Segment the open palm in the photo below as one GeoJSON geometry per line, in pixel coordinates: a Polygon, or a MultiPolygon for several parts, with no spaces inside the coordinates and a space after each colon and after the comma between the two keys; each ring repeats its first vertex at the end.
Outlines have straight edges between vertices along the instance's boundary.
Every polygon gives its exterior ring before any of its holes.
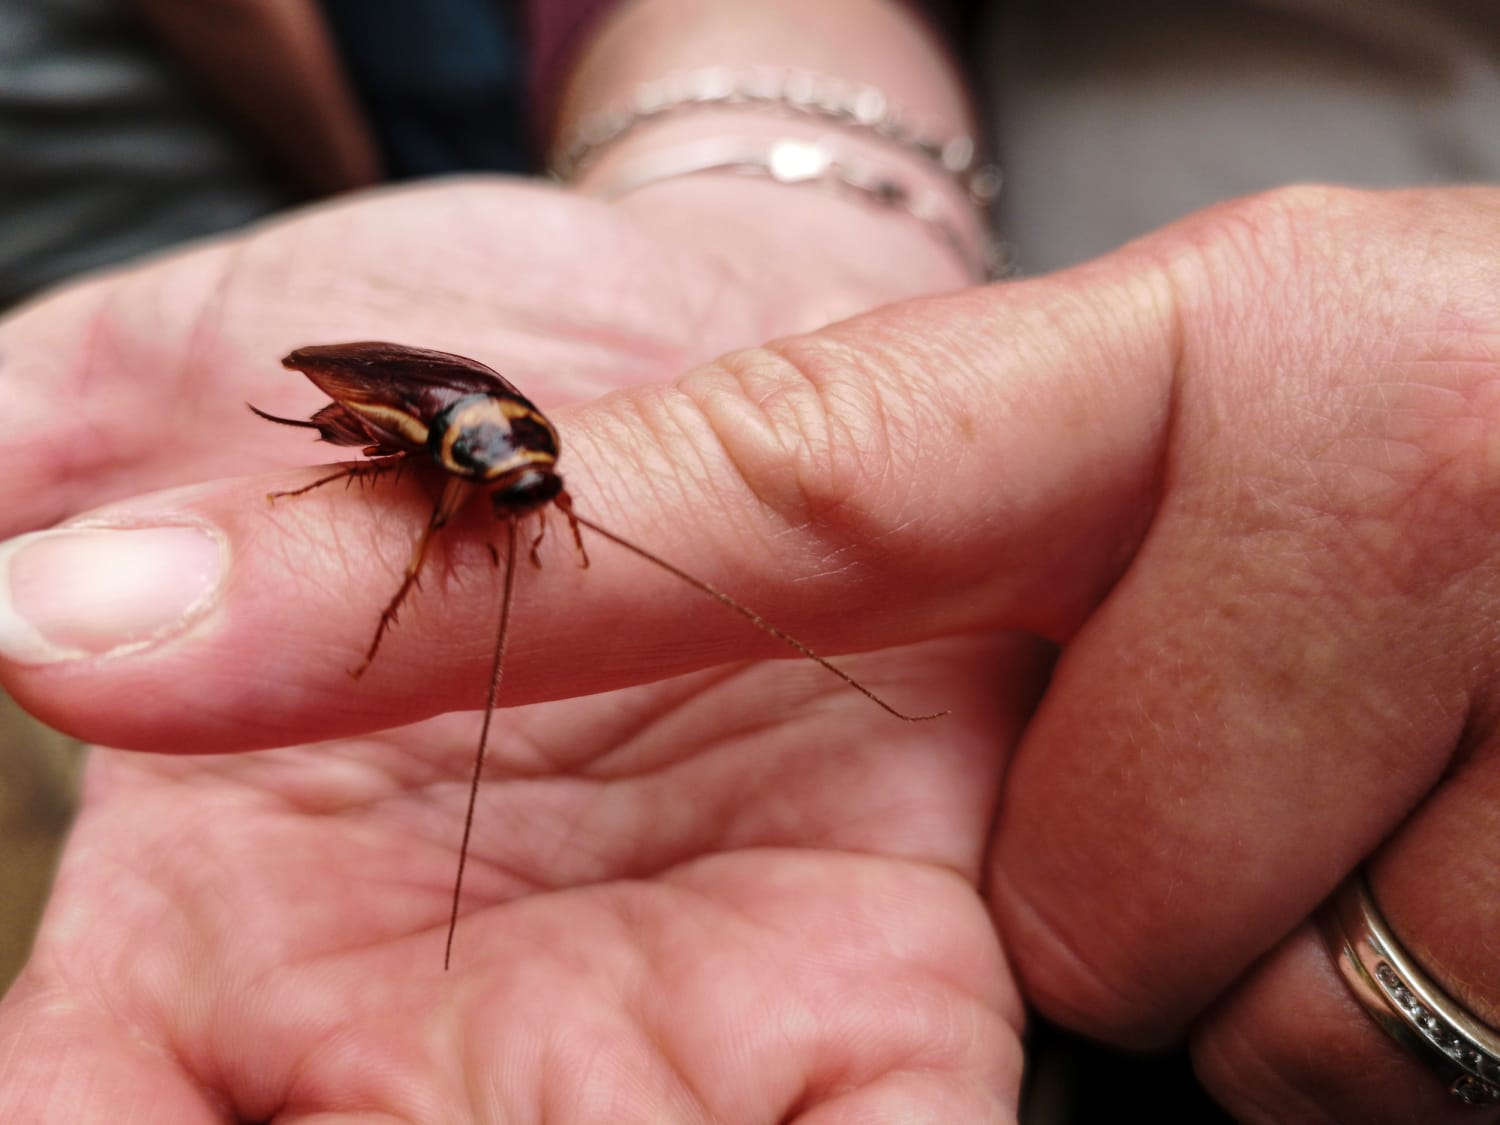
{"type": "MultiPolygon", "coordinates": [[[[406,549],[424,496],[418,486],[267,507],[263,482],[207,484],[133,506],[205,507],[242,523],[236,604],[267,602],[226,625],[209,652],[165,648],[107,673],[52,720],[103,743],[174,754],[96,753],[85,801],[33,959],[0,1015],[0,1104],[5,1116],[143,1114],[161,1120],[645,1121],[1006,1120],[1014,1114],[1021,1013],[977,887],[1003,763],[1033,692],[1033,652],[1013,640],[949,640],[842,663],[906,702],[954,709],[940,724],[901,724],[808,663],[751,664],[578,699],[508,709],[496,721],[451,971],[442,971],[442,944],[478,720],[464,711],[381,732],[386,717],[440,712],[476,697],[497,580],[480,551],[455,540],[431,597],[477,602],[472,628],[451,647],[419,599],[364,682],[343,676],[406,549]],[[186,757],[371,730],[294,749],[186,757]],[[348,593],[310,612],[333,582],[319,565],[348,584],[348,593]]],[[[674,244],[598,206],[533,189],[469,185],[374,198],[49,299],[5,325],[9,401],[34,422],[6,452],[7,532],[23,531],[118,495],[320,455],[248,415],[242,401],[296,415],[316,397],[273,361],[294,344],[381,335],[493,360],[543,405],[669,374],[727,348],[812,324],[880,296],[852,285],[748,290],[688,238],[674,244]]],[[[663,610],[662,636],[547,658],[549,608],[569,592],[609,587],[603,550],[588,577],[552,565],[539,577],[523,574],[512,674],[521,698],[558,697],[636,678],[685,612],[732,636],[746,627],[711,606],[663,610]]],[[[25,669],[12,679],[21,698],[47,673],[25,669]]]]}
{"type": "Polygon", "coordinates": [[[857,664],[870,677],[908,667],[907,691],[942,691],[964,718],[919,726],[897,723],[813,668],[776,664],[503,713],[485,783],[451,972],[442,972],[442,943],[474,735],[472,716],[449,716],[370,738],[215,759],[101,754],[33,964],[14,995],[8,1031],[30,1030],[26,1055],[57,1071],[57,1089],[79,1093],[80,1073],[113,1104],[150,1104],[160,1120],[644,1121],[1007,1120],[1019,1069],[1019,1008],[976,886],[1001,760],[997,743],[1018,726],[1023,699],[996,699],[991,678],[1012,654],[947,643],[857,664]]]}

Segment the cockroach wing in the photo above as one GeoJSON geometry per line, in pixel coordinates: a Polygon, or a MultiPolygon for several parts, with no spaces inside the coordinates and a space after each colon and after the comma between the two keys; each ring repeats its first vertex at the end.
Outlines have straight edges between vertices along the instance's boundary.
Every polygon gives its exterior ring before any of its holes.
{"type": "Polygon", "coordinates": [[[494,370],[474,360],[448,353],[383,342],[370,341],[299,348],[282,359],[283,366],[300,371],[335,401],[311,418],[323,439],[334,444],[364,446],[369,454],[419,453],[426,448],[430,420],[458,399],[478,394],[517,401],[534,411],[534,407],[517,389],[494,370]]]}
{"type": "Polygon", "coordinates": [[[282,425],[318,430],[321,440],[340,446],[359,446],[369,456],[389,456],[419,452],[423,449],[420,441],[414,444],[404,436],[394,435],[337,403],[330,403],[316,412],[310,420],[292,419],[271,414],[247,402],[248,409],[260,418],[282,425]]]}
{"type": "Polygon", "coordinates": [[[364,401],[406,406],[425,422],[460,396],[479,394],[511,398],[534,410],[535,406],[512,384],[492,368],[474,360],[454,354],[384,342],[359,342],[313,346],[296,349],[282,360],[283,366],[300,371],[332,398],[353,407],[364,401]]]}
{"type": "Polygon", "coordinates": [[[415,425],[394,433],[387,427],[379,425],[372,419],[333,401],[310,416],[310,424],[318,429],[321,440],[337,445],[363,447],[372,451],[372,455],[390,455],[400,452],[416,453],[421,451],[426,441],[425,426],[419,436],[415,425]]]}

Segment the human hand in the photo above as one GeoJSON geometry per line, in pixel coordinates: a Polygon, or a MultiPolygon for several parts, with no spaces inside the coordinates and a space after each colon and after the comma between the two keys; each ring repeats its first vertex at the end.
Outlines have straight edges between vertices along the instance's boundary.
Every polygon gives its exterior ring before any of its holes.
{"type": "Polygon", "coordinates": [[[806,480],[842,482],[840,516],[900,561],[871,575],[910,624],[897,638],[999,627],[1031,629],[1063,646],[1046,693],[1006,771],[986,884],[1002,943],[1029,1000],[1048,1016],[1092,1036],[1139,1047],[1186,1036],[1205,1084],[1243,1121],[1464,1122],[1475,1113],[1365,1015],[1340,977],[1314,918],[1334,888],[1362,869],[1394,933],[1463,1010],[1500,1027],[1500,967],[1493,950],[1500,857],[1489,841],[1499,783],[1494,748],[1497,481],[1495,388],[1500,367],[1500,191],[1475,189],[1372,195],[1304,188],[1225,205],[1058,277],[903,305],[776,349],[797,373],[857,381],[870,397],[844,426],[861,437],[806,480]]]}
{"type": "Polygon", "coordinates": [[[856,528],[880,514],[878,541],[925,566],[920,580],[901,574],[898,615],[947,631],[1022,626],[1059,641],[1064,653],[1006,775],[987,884],[1006,954],[1041,1012],[1085,1033],[1136,1046],[1187,1036],[1204,1082],[1241,1119],[1268,1122],[1469,1121],[1474,1113],[1366,1018],[1339,977],[1311,919],[1335,886],[1362,867],[1395,934],[1476,1019],[1500,1026],[1500,965],[1492,951],[1500,860],[1489,840],[1497,787],[1492,711],[1496,679],[1496,376],[1500,371],[1500,193],[1480,189],[1364,195],[1307,188],[1228,205],[1189,219],[1087,267],[1035,282],[901,306],[777,350],[804,374],[838,370],[884,392],[847,427],[863,436],[839,467],[808,477],[866,484],[841,514],[856,528]]]}
{"type": "MultiPolygon", "coordinates": [[[[950,698],[966,715],[930,737],[892,720],[815,669],[759,667],[506,714],[488,776],[466,903],[489,903],[481,949],[461,939],[454,974],[436,969],[474,731],[473,716],[449,717],[381,735],[259,755],[181,759],[100,752],[34,960],[0,1014],[0,1109],[20,1119],[57,1112],[83,1120],[138,1103],[174,1120],[252,1119],[343,1109],[410,1120],[503,1119],[543,1107],[570,1120],[661,1120],[674,1113],[752,1120],[800,1113],[925,1114],[932,1120],[1008,1120],[1018,1080],[1020,1012],[974,888],[1002,760],[994,745],[1019,729],[1031,692],[1029,644],[1001,638],[939,642],[855,665],[860,676],[950,698]]],[[[232,604],[286,596],[286,571],[340,570],[333,586],[315,579],[330,613],[350,599],[354,569],[383,570],[358,542],[381,534],[382,509],[417,497],[319,493],[267,510],[263,485],[241,480],[142,498],[110,509],[109,525],[218,526],[237,547],[232,604]]],[[[137,691],[118,680],[91,733],[104,740],[179,751],[228,749],[247,738],[286,741],[317,709],[248,698],[236,731],[141,714],[137,691]]],[[[195,640],[247,624],[231,603],[215,607],[178,643],[121,656],[160,687],[207,670],[195,640]]],[[[263,680],[268,658],[290,670],[298,639],[273,637],[289,659],[220,634],[223,683],[263,680]]],[[[467,600],[454,579],[493,583],[482,550],[451,551],[443,596],[467,600]]],[[[368,725],[382,698],[334,670],[347,721],[368,725]]],[[[650,603],[650,586],[601,564],[594,569],[633,602],[650,603]]],[[[606,629],[618,665],[650,630],[606,629]]],[[[550,689],[567,690],[568,667],[597,667],[563,650],[550,689]]],[[[401,656],[407,630],[396,632],[366,684],[401,656]]],[[[531,602],[570,599],[531,580],[531,602]]],[[[43,559],[43,570],[70,586],[66,565],[43,559]]],[[[395,679],[440,683],[409,665],[395,679]]]]}
{"type": "MultiPolygon", "coordinates": [[[[1368,857],[1376,892],[1397,930],[1480,1017],[1495,1020],[1493,970],[1483,943],[1494,868],[1471,829],[1486,816],[1487,542],[1472,530],[1491,523],[1486,389],[1494,372],[1494,194],[1480,191],[1373,196],[1301,191],[1233,205],[1196,217],[1097,264],[1050,279],[902,306],[703,371],[678,386],[578,412],[564,428],[595,498],[643,482],[624,518],[673,511],[665,552],[733,587],[814,643],[835,650],[1021,625],[1068,645],[1006,782],[990,884],[1006,949],[1042,1010],[1088,1032],[1135,1043],[1190,1033],[1207,1084],[1247,1120],[1438,1120],[1468,1113],[1363,1018],[1304,920],[1336,883],[1368,857]],[[681,452],[621,468],[625,431],[653,433],[681,452]],[[808,558],[837,561],[812,590],[798,579],[808,558]]],[[[7,682],[94,732],[238,735],[273,701],[280,721],[349,733],[477,698],[483,650],[456,595],[403,624],[409,656],[390,652],[378,710],[361,715],[336,686],[336,660],[299,658],[307,640],[355,653],[380,593],[350,581],[351,608],[328,595],[358,549],[280,581],[316,623],[276,601],[245,599],[236,622],[191,637],[194,659],[153,651],[166,695],[137,718],[92,698],[139,700],[152,679],[129,659],[70,670],[9,668],[7,682]],[[258,634],[289,638],[288,693],[261,679],[203,677],[258,634]],[[186,710],[206,690],[222,710],[186,710]]],[[[644,603],[602,564],[569,591],[568,612],[543,621],[523,604],[517,631],[531,646],[512,664],[519,698],[607,686],[711,663],[733,650],[677,591],[644,603]],[[669,654],[653,650],[652,635],[682,638],[669,654]]],[[[245,590],[277,586],[258,577],[260,527],[232,538],[251,547],[245,590]]],[[[450,593],[486,568],[477,551],[457,555],[450,593]]],[[[305,533],[327,536],[321,510],[303,508],[305,533]]],[[[962,689],[966,657],[940,675],[962,689]]],[[[228,495],[214,514],[251,510],[228,495]]],[[[1002,753],[1005,723],[987,721],[1002,753]]]]}
{"type": "MultiPolygon", "coordinates": [[[[782,1116],[788,1109],[889,1113],[914,1104],[939,1119],[1004,1119],[1018,1083],[1020,1013],[973,890],[1000,766],[994,740],[1017,729],[1030,691],[1030,646],[1001,638],[982,662],[965,641],[863,664],[860,673],[972,700],[940,738],[898,725],[837,685],[829,707],[821,670],[760,668],[509,714],[493,754],[464,904],[507,910],[482,951],[461,937],[454,974],[440,974],[441,931],[476,728],[471,717],[450,717],[388,733],[251,757],[181,758],[95,753],[84,805],[31,966],[4,1005],[0,1118],[119,1116],[134,1104],[174,1121],[344,1110],[419,1120],[483,1119],[547,1107],[574,1119],[662,1120],[696,1102],[721,1117],[782,1116]],[[1017,666],[997,697],[990,682],[996,661],[1017,666]],[[927,763],[919,773],[882,764],[917,754],[927,763]],[[934,1026],[951,1022],[971,1031],[934,1039],[934,1026]],[[784,708],[784,724],[765,724],[766,707],[784,708]]],[[[399,321],[401,338],[463,339],[475,308],[407,273],[405,294],[383,291],[378,250],[356,232],[394,230],[415,198],[400,196],[307,219],[226,251],[214,250],[47,300],[7,325],[6,349],[39,394],[92,411],[93,429],[130,447],[78,447],[79,418],[37,411],[33,453],[73,449],[75,473],[13,481],[15,525],[154,482],[264,461],[250,446],[279,436],[242,409],[244,397],[276,407],[306,390],[268,360],[312,323],[305,292],[267,290],[273,262],[322,261],[327,247],[344,247],[346,276],[320,314],[355,335],[399,321]],[[238,294],[178,320],[169,294],[206,286],[238,294]],[[50,356],[65,381],[54,387],[37,356],[49,337],[65,351],[50,356]],[[165,398],[160,418],[146,409],[171,384],[195,391],[165,398]],[[127,433],[132,418],[154,429],[156,444],[127,433]],[[195,420],[205,438],[165,444],[195,420]],[[170,323],[139,319],[157,301],[170,323]],[[193,419],[205,397],[216,420],[193,419]]],[[[428,701],[406,693],[389,714],[415,715],[473,703],[472,686],[414,670],[445,645],[421,596],[361,684],[313,633],[280,635],[253,607],[284,609],[311,625],[320,602],[366,637],[408,544],[392,520],[426,503],[418,488],[322,493],[268,507],[266,479],[197,486],[112,506],[89,523],[219,528],[234,557],[232,582],[189,636],[218,635],[230,659],[210,673],[192,639],[88,666],[144,674],[96,697],[104,723],[77,727],[66,703],[53,719],[102,742],[168,751],[220,751],[375,728],[391,683],[434,689],[428,701]],[[246,704],[203,708],[140,709],[148,696],[188,681],[246,704]],[[301,660],[325,661],[332,693],[295,681],[301,660]],[[278,664],[279,699],[242,694],[278,664]]],[[[766,299],[722,285],[711,316],[665,316],[661,339],[648,335],[650,295],[596,270],[600,301],[563,305],[582,340],[530,319],[541,306],[533,285],[488,348],[544,375],[543,400],[628,384],[760,323],[808,316],[781,285],[766,299]]],[[[638,572],[600,548],[585,582],[565,549],[522,588],[509,686],[562,694],[640,671],[667,619],[653,618],[600,664],[559,646],[551,676],[530,665],[550,625],[524,606],[570,606],[611,571],[613,595],[649,607],[638,572]]],[[[495,585],[479,522],[456,532],[433,566],[443,600],[495,585]]],[[[616,477],[663,490],[674,478],[615,415],[616,477]]],[[[134,572],[97,539],[84,546],[93,575],[51,569],[68,595],[134,572]]],[[[6,682],[40,711],[59,682],[35,665],[6,682]]],[[[487,646],[471,605],[459,641],[487,646]]],[[[103,643],[110,624],[91,614],[86,644],[103,643]]],[[[156,554],[162,585],[193,594],[156,554]]],[[[664,286],[663,308],[698,291],[664,286]]],[[[692,282],[658,254],[665,280],[692,282]]]]}
{"type": "Polygon", "coordinates": [[[1118,472],[1115,507],[1142,520],[1127,558],[1086,549],[1092,520],[1058,501],[1051,532],[1107,596],[1050,603],[1068,647],[1007,776],[988,889],[1029,999],[1050,1015],[1090,1034],[1141,1045],[1187,1033],[1201,1078],[1240,1119],[1257,1122],[1472,1121],[1474,1112],[1376,1027],[1351,999],[1309,917],[1336,884],[1362,865],[1394,933],[1479,1020],[1500,1026],[1500,966],[1493,949],[1500,853],[1488,843],[1497,783],[1491,713],[1499,668],[1495,651],[1496,375],[1500,373],[1500,192],[1457,190],[1366,195],[1310,189],[1229,205],[1189,220],[1085,272],[1091,294],[1065,282],[1061,329],[1097,332],[1097,367],[1081,372],[1077,346],[1056,388],[1026,376],[1015,389],[1027,421],[1054,440],[1054,469],[1066,482],[1118,472]],[[1078,434],[1067,411],[1093,390],[1095,415],[1078,434]]]}
{"type": "MultiPolygon", "coordinates": [[[[513,1120],[540,1112],[559,1121],[787,1120],[1012,1120],[1020,1069],[1020,1007],[975,888],[1002,760],[992,741],[1019,726],[1025,699],[1013,685],[1025,684],[1022,643],[977,643],[921,647],[908,658],[850,661],[860,674],[952,701],[967,717],[940,730],[899,724],[843,688],[826,691],[821,670],[778,664],[503,713],[494,738],[451,973],[442,972],[443,934],[475,733],[472,714],[300,749],[204,758],[95,752],[84,802],[31,963],[0,1009],[0,1115],[9,1120],[150,1118],[178,1122],[312,1118],[443,1122],[513,1120]]],[[[557,652],[551,666],[563,682],[574,654],[557,652]]]]}

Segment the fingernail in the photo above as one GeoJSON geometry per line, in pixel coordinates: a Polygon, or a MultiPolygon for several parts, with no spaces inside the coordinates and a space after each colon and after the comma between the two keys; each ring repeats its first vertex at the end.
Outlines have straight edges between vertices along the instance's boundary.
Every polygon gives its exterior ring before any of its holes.
{"type": "Polygon", "coordinates": [[[14,662],[35,665],[125,653],[165,639],[185,629],[214,602],[221,582],[225,553],[221,539],[203,527],[176,526],[145,528],[68,528],[26,534],[0,544],[0,655],[14,662]]]}

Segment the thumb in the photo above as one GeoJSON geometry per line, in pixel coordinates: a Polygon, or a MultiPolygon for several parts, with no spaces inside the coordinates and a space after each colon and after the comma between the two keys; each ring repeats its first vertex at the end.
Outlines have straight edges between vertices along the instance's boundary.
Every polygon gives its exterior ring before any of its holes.
{"type": "MultiPolygon", "coordinates": [[[[1131,253],[1065,275],[896,305],[815,333],[728,356],[665,387],[637,389],[554,414],[576,511],[723,589],[822,652],[851,652],[1002,626],[1066,637],[1115,578],[1149,519],[1167,410],[1172,355],[1165,285],[1131,253]]],[[[350,678],[442,484],[434,467],[414,465],[411,475],[354,489],[328,487],[270,504],[266,493],[299,488],[316,478],[302,474],[211,483],[133,499],[0,548],[0,675],[7,690],[46,721],[88,740],[130,748],[205,752],[258,747],[379,729],[483,702],[502,578],[486,545],[504,536],[482,503],[459,515],[433,544],[424,577],[366,676],[350,678]]],[[[707,608],[701,594],[595,538],[588,572],[573,565],[564,521],[553,515],[537,578],[521,558],[505,693],[507,704],[605,690],[751,656],[784,655],[777,642],[707,608]]]]}

